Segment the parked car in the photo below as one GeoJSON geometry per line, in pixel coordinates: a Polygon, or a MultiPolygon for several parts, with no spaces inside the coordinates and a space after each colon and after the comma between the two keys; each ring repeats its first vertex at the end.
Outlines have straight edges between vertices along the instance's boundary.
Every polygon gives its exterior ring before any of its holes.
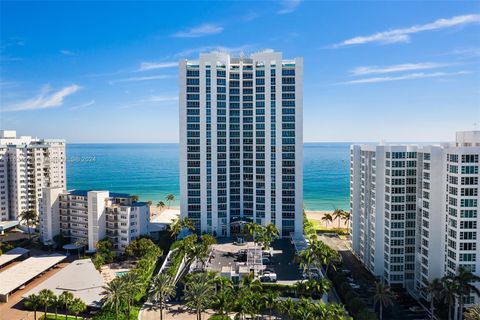
{"type": "Polygon", "coordinates": [[[277,274],[269,271],[264,271],[260,277],[260,281],[263,282],[276,282],[277,280],[277,274]]]}

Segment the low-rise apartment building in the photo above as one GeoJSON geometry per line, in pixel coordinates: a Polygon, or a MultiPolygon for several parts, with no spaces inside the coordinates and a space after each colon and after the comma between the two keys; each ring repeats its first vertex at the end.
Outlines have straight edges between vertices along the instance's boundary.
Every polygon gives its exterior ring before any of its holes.
{"type": "Polygon", "coordinates": [[[40,212],[40,228],[42,241],[46,244],[51,243],[54,237],[59,234],[69,238],[72,243],[79,242],[87,246],[88,251],[95,251],[95,246],[98,241],[107,238],[111,240],[114,245],[114,249],[122,252],[131,241],[143,235],[148,235],[148,227],[150,219],[150,212],[148,202],[134,202],[131,195],[106,191],[90,191],[76,190],[66,191],[60,188],[45,188],[43,191],[42,204],[40,212]]]}

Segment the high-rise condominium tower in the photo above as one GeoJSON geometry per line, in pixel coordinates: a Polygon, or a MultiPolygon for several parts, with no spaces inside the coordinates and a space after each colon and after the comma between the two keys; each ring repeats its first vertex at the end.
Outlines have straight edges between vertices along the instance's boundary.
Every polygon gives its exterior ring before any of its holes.
{"type": "Polygon", "coordinates": [[[0,221],[14,220],[18,220],[22,211],[33,209],[38,213],[43,187],[66,187],[65,164],[65,140],[48,140],[35,138],[28,136],[17,137],[15,131],[0,130],[0,221]]]}
{"type": "MultiPolygon", "coordinates": [[[[457,132],[456,143],[433,145],[356,145],[351,147],[350,204],[352,216],[351,229],[353,251],[366,267],[375,275],[385,280],[388,284],[406,287],[413,296],[428,298],[421,289],[434,279],[457,274],[461,267],[480,276],[479,215],[479,184],[480,130],[468,132],[457,132]]],[[[480,301],[479,297],[472,294],[465,298],[466,305],[480,301]]]]}
{"type": "Polygon", "coordinates": [[[208,232],[218,236],[228,236],[239,231],[239,226],[242,222],[251,221],[262,224],[274,223],[283,236],[302,233],[303,163],[302,111],[303,91],[303,59],[284,60],[279,52],[265,51],[248,56],[233,57],[226,53],[216,52],[201,54],[198,61],[181,61],[179,66],[180,80],[180,152],[181,216],[190,218],[194,223],[197,231],[208,232]]]}

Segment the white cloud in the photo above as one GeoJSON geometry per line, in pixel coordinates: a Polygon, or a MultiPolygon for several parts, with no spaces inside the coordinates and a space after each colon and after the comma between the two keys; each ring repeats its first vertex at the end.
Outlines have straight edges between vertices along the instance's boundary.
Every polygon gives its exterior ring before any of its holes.
{"type": "Polygon", "coordinates": [[[405,80],[416,79],[430,78],[441,77],[448,77],[466,75],[472,72],[466,71],[458,71],[460,72],[445,73],[447,72],[423,73],[415,73],[398,76],[374,77],[355,80],[348,81],[339,83],[340,84],[344,84],[348,85],[353,84],[363,84],[374,83],[385,82],[405,80]]]}
{"type": "Polygon", "coordinates": [[[0,89],[5,89],[14,87],[18,85],[16,82],[4,81],[0,80],[0,89]]]}
{"type": "Polygon", "coordinates": [[[95,100],[92,100],[90,101],[80,105],[74,106],[70,108],[72,110],[76,110],[85,108],[94,104],[95,104],[95,100]]]}
{"type": "Polygon", "coordinates": [[[302,0],[285,0],[283,1],[282,2],[282,8],[276,12],[278,13],[276,14],[286,14],[294,12],[298,7],[301,1],[302,0]]]}
{"type": "Polygon", "coordinates": [[[151,96],[137,101],[133,101],[125,105],[120,106],[119,108],[122,109],[126,109],[139,107],[146,106],[156,106],[161,105],[170,106],[169,102],[173,102],[178,101],[178,96],[176,95],[153,95],[151,96]],[[163,104],[158,104],[160,103],[165,103],[163,104]]]}
{"type": "Polygon", "coordinates": [[[140,66],[139,71],[144,71],[157,69],[161,69],[175,67],[179,64],[176,62],[142,62],[140,66]]]}
{"type": "Polygon", "coordinates": [[[204,24],[190,29],[186,31],[176,32],[178,33],[173,34],[174,37],[185,38],[196,38],[211,35],[222,33],[224,28],[222,26],[215,24],[204,24]]]}
{"type": "Polygon", "coordinates": [[[71,56],[76,54],[72,51],[64,49],[61,49],[59,52],[64,55],[66,55],[71,56]]]}
{"type": "Polygon", "coordinates": [[[41,90],[40,94],[33,98],[25,101],[16,103],[6,107],[3,111],[16,111],[31,110],[44,109],[56,107],[63,105],[63,102],[66,97],[78,91],[81,87],[75,84],[68,86],[63,88],[57,91],[53,91],[49,85],[45,85],[41,90]]]}
{"type": "Polygon", "coordinates": [[[439,68],[453,65],[452,64],[442,63],[425,62],[423,63],[412,63],[400,64],[388,66],[378,67],[380,66],[364,66],[358,67],[350,71],[352,75],[357,76],[371,74],[380,74],[400,72],[418,70],[422,70],[439,68]]]}
{"type": "Polygon", "coordinates": [[[439,19],[431,23],[420,25],[416,25],[406,28],[394,29],[365,36],[360,36],[349,39],[337,44],[333,45],[332,48],[336,48],[354,45],[359,45],[369,43],[380,43],[385,44],[403,42],[409,42],[411,34],[427,31],[430,31],[476,23],[480,23],[480,15],[476,14],[457,16],[447,19],[439,19]]]}
{"type": "Polygon", "coordinates": [[[252,50],[254,47],[254,45],[246,44],[248,45],[244,45],[235,47],[227,47],[218,45],[216,46],[206,46],[188,49],[179,52],[175,54],[176,57],[181,58],[191,56],[196,56],[200,53],[205,52],[218,51],[223,52],[227,52],[231,54],[238,54],[241,52],[252,50]]]}
{"type": "Polygon", "coordinates": [[[153,95],[155,96],[150,96],[150,97],[142,101],[147,102],[165,102],[174,101],[178,101],[178,96],[162,96],[164,95],[157,96],[153,95]]]}
{"type": "Polygon", "coordinates": [[[136,77],[132,77],[114,80],[109,81],[109,84],[113,85],[112,84],[124,82],[132,82],[145,81],[156,80],[172,78],[172,76],[170,75],[154,75],[152,76],[136,77]]]}

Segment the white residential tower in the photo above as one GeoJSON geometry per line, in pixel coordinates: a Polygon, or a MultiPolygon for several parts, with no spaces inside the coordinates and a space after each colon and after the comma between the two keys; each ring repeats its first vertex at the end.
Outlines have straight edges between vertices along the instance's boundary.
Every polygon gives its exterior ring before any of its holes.
{"type": "Polygon", "coordinates": [[[228,236],[239,231],[239,224],[249,220],[262,224],[274,223],[283,236],[302,235],[303,172],[303,110],[303,59],[284,60],[280,52],[266,51],[248,56],[234,57],[226,53],[216,52],[201,54],[198,61],[179,61],[180,89],[180,160],[181,216],[192,219],[198,231],[211,233],[217,236],[228,236]]]}

